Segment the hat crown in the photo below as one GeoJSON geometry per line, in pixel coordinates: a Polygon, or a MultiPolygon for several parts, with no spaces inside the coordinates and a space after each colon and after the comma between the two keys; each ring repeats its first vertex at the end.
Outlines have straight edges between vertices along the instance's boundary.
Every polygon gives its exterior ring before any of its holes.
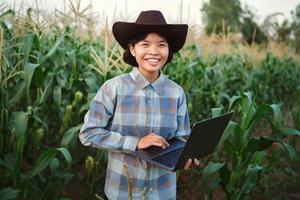
{"type": "Polygon", "coordinates": [[[160,11],[155,10],[151,10],[149,11],[145,11],[141,12],[137,19],[135,23],[140,24],[151,24],[155,25],[156,24],[158,25],[163,24],[167,24],[165,19],[163,15],[160,11]]]}

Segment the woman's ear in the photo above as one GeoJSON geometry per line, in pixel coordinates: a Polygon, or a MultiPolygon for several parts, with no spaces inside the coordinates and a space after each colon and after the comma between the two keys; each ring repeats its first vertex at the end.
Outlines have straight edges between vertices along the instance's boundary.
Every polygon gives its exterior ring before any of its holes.
{"type": "Polygon", "coordinates": [[[133,57],[135,57],[135,49],[133,45],[129,45],[129,49],[131,54],[132,54],[133,57]]]}

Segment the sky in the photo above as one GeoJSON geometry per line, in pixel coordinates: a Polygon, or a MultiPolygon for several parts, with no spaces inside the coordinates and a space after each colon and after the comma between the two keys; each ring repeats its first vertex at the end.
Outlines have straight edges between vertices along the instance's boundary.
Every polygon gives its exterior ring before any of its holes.
{"type": "MultiPolygon", "coordinates": [[[[201,8],[204,2],[209,0],[81,0],[81,10],[84,9],[88,4],[92,4],[93,10],[99,17],[100,20],[106,20],[110,23],[120,20],[125,19],[130,21],[134,21],[140,12],[144,10],[149,10],[153,9],[162,11],[168,23],[183,22],[192,25],[194,24],[202,26],[201,15],[201,8]]],[[[279,16],[278,19],[280,21],[286,18],[291,20],[291,16],[290,12],[295,9],[296,5],[300,4],[300,0],[240,0],[242,6],[249,5],[255,12],[257,16],[256,21],[261,23],[266,16],[276,12],[280,12],[284,14],[283,16],[279,16]]],[[[17,8],[33,5],[38,2],[40,8],[50,12],[56,9],[63,11],[66,4],[71,0],[0,0],[0,2],[4,1],[9,5],[19,7],[17,8]]],[[[72,0],[73,2],[80,1],[80,0],[72,0]]]]}

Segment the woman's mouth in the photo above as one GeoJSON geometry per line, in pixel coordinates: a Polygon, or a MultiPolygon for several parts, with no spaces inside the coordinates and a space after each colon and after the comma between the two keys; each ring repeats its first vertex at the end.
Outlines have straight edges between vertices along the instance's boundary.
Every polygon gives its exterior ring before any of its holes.
{"type": "Polygon", "coordinates": [[[156,58],[150,58],[145,60],[147,61],[147,62],[152,65],[157,65],[160,61],[160,59],[156,58]]]}

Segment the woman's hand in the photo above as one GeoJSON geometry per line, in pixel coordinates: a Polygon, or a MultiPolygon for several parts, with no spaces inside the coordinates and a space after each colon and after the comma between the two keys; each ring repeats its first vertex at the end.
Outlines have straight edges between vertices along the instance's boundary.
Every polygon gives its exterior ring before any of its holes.
{"type": "Polygon", "coordinates": [[[143,149],[147,148],[151,146],[158,146],[163,148],[164,149],[169,145],[166,140],[162,137],[154,133],[153,133],[148,134],[148,135],[141,138],[138,143],[137,146],[138,149],[143,149]]]}
{"type": "Polygon", "coordinates": [[[197,159],[192,160],[191,158],[189,159],[188,160],[185,165],[184,169],[187,170],[194,166],[199,166],[200,164],[199,160],[197,159]]]}

